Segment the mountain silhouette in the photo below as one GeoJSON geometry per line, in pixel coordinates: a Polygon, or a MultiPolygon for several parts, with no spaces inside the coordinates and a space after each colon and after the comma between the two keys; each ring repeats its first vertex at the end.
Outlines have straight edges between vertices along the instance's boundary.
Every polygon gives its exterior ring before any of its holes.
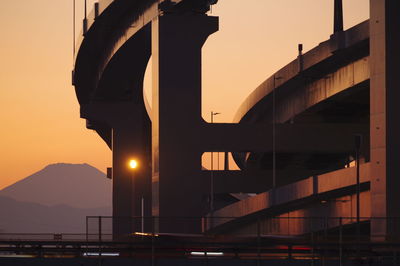
{"type": "Polygon", "coordinates": [[[102,208],[111,206],[112,192],[112,187],[111,180],[107,179],[104,173],[93,167],[87,164],[68,164],[60,163],[50,165],[39,171],[0,191],[0,196],[4,196],[22,202],[26,202],[35,203],[48,206],[65,205],[76,208],[102,208]]]}
{"type": "MultiPolygon", "coordinates": [[[[10,198],[0,196],[0,234],[11,233],[17,233],[21,234],[32,233],[40,234],[45,233],[49,234],[62,233],[77,233],[81,234],[86,232],[86,216],[111,216],[111,208],[109,207],[89,209],[83,209],[75,208],[65,205],[47,206],[35,203],[24,202],[20,202],[10,198]]],[[[90,232],[97,229],[93,224],[92,218],[89,229],[90,232]]]]}
{"type": "Polygon", "coordinates": [[[93,167],[87,164],[68,164],[61,163],[50,165],[39,171],[0,191],[0,233],[84,233],[86,229],[86,216],[110,216],[112,212],[111,209],[112,187],[111,180],[107,179],[104,173],[93,167]]]}

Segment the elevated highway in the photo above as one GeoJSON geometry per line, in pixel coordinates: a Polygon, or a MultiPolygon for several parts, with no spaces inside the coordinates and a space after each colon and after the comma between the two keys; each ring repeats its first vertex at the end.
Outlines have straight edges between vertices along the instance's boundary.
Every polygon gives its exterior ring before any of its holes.
{"type": "MultiPolygon", "coordinates": [[[[362,215],[380,217],[399,216],[400,204],[394,188],[398,185],[400,143],[397,137],[400,127],[394,115],[400,107],[395,101],[400,81],[395,73],[400,57],[395,48],[399,44],[397,28],[400,24],[395,15],[400,7],[388,1],[371,0],[371,19],[345,31],[338,27],[341,17],[336,14],[335,32],[330,38],[305,54],[299,49],[299,56],[260,85],[243,103],[231,124],[208,124],[201,117],[201,49],[208,36],[218,31],[218,18],[206,15],[210,2],[189,0],[173,1],[134,1],[117,0],[97,2],[94,10],[84,22],[84,38],[80,41],[73,77],[78,100],[81,105],[81,117],[87,119],[87,127],[97,131],[113,151],[113,216],[140,216],[143,209],[145,216],[163,217],[198,216],[211,217],[236,216],[237,220],[209,226],[209,230],[236,231],[254,225],[254,219],[268,219],[279,216],[310,215],[321,210],[321,200],[330,199],[329,210],[321,212],[325,215],[354,215],[353,211],[344,210],[344,197],[353,197],[359,189],[354,190],[354,162],[357,152],[361,163],[362,215]],[[232,152],[241,171],[204,171],[201,167],[201,157],[204,152],[232,152]],[[143,79],[150,55],[153,59],[153,95],[152,110],[147,110],[143,92],[143,79]],[[255,196],[241,201],[230,196],[232,192],[259,193],[255,196]],[[140,167],[132,173],[125,164],[129,158],[139,159],[140,167]],[[363,135],[361,150],[355,148],[354,135],[363,135]],[[227,196],[222,202],[208,201],[215,196],[227,196]],[[316,186],[328,180],[335,180],[336,185],[316,186]],[[178,119],[176,113],[182,113],[178,119]]],[[[396,231],[396,226],[387,222],[371,222],[371,230],[387,235],[396,231]]],[[[119,223],[114,225],[114,235],[125,234],[137,228],[137,224],[119,223]]],[[[181,230],[159,224],[157,228],[160,232],[181,230]]],[[[201,224],[193,223],[193,232],[199,232],[201,224]]],[[[299,234],[311,229],[299,228],[299,234]]]]}
{"type": "MultiPolygon", "coordinates": [[[[263,233],[272,234],[281,234],[288,230],[287,226],[276,224],[272,226],[273,222],[279,223],[286,222],[273,217],[356,217],[356,168],[348,166],[355,157],[354,135],[359,134],[363,135],[362,163],[361,167],[362,207],[361,212],[363,217],[371,217],[369,186],[370,175],[369,166],[369,107],[370,103],[369,86],[370,73],[369,68],[369,21],[365,21],[346,31],[333,34],[330,38],[304,54],[300,53],[298,57],[269,78],[253,91],[240,107],[236,114],[234,122],[251,125],[263,123],[268,124],[276,123],[275,129],[275,151],[259,145],[260,149],[255,148],[250,152],[232,154],[242,169],[260,170],[265,173],[256,184],[268,191],[227,206],[209,215],[208,219],[216,219],[210,226],[218,231],[228,233],[255,229],[257,222],[269,223],[274,230],[263,233]],[[281,133],[280,125],[293,126],[290,134],[281,133]],[[313,133],[301,134],[300,126],[314,128],[313,133]],[[273,172],[275,172],[277,188],[272,187],[273,172]],[[298,149],[300,143],[304,144],[305,149],[298,149]],[[218,217],[238,217],[233,220],[218,217]],[[347,149],[339,149],[347,142],[347,149]],[[308,138],[314,139],[314,143],[309,142],[308,138]],[[321,139],[321,143],[317,143],[315,139],[321,139]],[[272,164],[275,155],[276,165],[272,164]],[[286,144],[289,149],[282,149],[286,144]]],[[[319,229],[297,221],[293,223],[290,230],[305,234],[319,229]]],[[[265,140],[273,140],[273,135],[264,135],[265,140]]],[[[351,219],[345,223],[354,223],[356,219],[351,219]]],[[[337,221],[330,226],[339,226],[337,221]]],[[[228,184],[229,177],[223,180],[228,184]]],[[[245,193],[246,184],[242,184],[245,193]]],[[[254,189],[255,194],[261,192],[254,189]]],[[[237,182],[241,181],[233,178],[237,182]]]]}

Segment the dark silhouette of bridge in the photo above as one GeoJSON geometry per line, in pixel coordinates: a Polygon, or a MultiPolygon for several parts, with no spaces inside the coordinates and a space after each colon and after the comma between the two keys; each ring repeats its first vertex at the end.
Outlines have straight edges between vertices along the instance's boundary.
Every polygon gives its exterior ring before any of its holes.
{"type": "MultiPolygon", "coordinates": [[[[110,176],[113,180],[113,218],[98,217],[97,242],[90,244],[112,249],[121,240],[128,249],[139,230],[142,238],[132,246],[142,246],[144,254],[155,256],[154,248],[164,247],[161,239],[179,239],[191,247],[207,242],[204,248],[212,248],[216,239],[206,240],[208,236],[223,236],[230,240],[220,247],[229,246],[245,236],[251,237],[237,247],[236,258],[245,253],[254,255],[259,264],[280,244],[285,246],[285,258],[291,258],[294,246],[301,247],[309,259],[325,263],[326,257],[344,264],[343,255],[352,260],[356,258],[382,258],[391,253],[390,263],[396,263],[399,240],[400,201],[398,195],[400,167],[400,126],[398,122],[400,77],[397,73],[400,62],[399,2],[387,0],[370,0],[371,16],[369,20],[343,31],[342,0],[335,0],[334,29],[331,37],[306,53],[299,47],[299,55],[260,85],[244,102],[237,112],[234,123],[207,124],[201,117],[201,50],[208,37],[218,31],[218,18],[206,14],[212,2],[183,0],[171,1],[104,1],[96,3],[94,12],[85,17],[83,38],[79,45],[73,77],[82,117],[87,120],[87,127],[96,131],[112,149],[113,163],[110,176]],[[241,170],[204,170],[201,165],[201,156],[208,152],[230,152],[241,170]],[[153,96],[151,109],[143,95],[143,78],[151,55],[153,62],[153,96]],[[102,228],[105,219],[111,219],[113,228],[106,244],[102,228]],[[126,166],[130,159],[138,160],[140,166],[133,170],[126,166]],[[201,236],[198,242],[187,239],[188,234],[201,236]],[[244,251],[246,244],[255,242],[252,251],[244,251]]],[[[232,250],[226,249],[223,254],[230,254],[232,250]]],[[[175,245],[171,250],[182,250],[175,245]]]]}

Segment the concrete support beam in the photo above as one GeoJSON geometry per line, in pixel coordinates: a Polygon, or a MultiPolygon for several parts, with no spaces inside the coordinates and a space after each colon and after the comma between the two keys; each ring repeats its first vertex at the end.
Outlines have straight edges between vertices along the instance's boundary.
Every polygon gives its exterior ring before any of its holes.
{"type": "MultiPolygon", "coordinates": [[[[213,171],[215,192],[216,194],[223,193],[259,193],[264,192],[272,188],[272,170],[267,171],[213,171]]],[[[355,167],[350,168],[346,168],[323,174],[317,174],[321,171],[315,170],[314,171],[297,169],[291,170],[281,169],[277,170],[277,176],[288,176],[294,179],[299,176],[304,176],[305,174],[316,177],[322,177],[316,184],[316,189],[315,193],[323,193],[328,192],[327,188],[331,190],[352,185],[355,183],[356,177],[355,167]]],[[[360,170],[361,182],[365,182],[370,180],[370,163],[366,164],[362,164],[360,170]]],[[[211,171],[202,171],[202,180],[208,180],[207,177],[211,175],[211,171]]],[[[286,187],[301,183],[301,181],[294,182],[296,183],[290,182],[286,187]]],[[[278,187],[282,182],[287,183],[287,181],[277,179],[278,187]]]]}
{"type": "MultiPolygon", "coordinates": [[[[209,35],[218,30],[218,18],[200,14],[165,14],[155,19],[152,23],[153,84],[152,125],[152,144],[153,172],[152,176],[153,188],[153,215],[164,217],[199,217],[207,211],[204,192],[199,189],[202,181],[198,177],[201,170],[201,152],[195,149],[195,141],[202,137],[199,133],[202,124],[201,111],[201,49],[209,35]]],[[[181,224],[176,221],[169,223],[160,222],[158,230],[162,232],[193,232],[201,230],[200,219],[192,223],[186,221],[181,224]]]]}
{"type": "MultiPolygon", "coordinates": [[[[261,193],[272,188],[272,178],[273,174],[272,170],[266,171],[243,171],[237,170],[239,171],[212,171],[214,182],[214,194],[239,193],[261,193]]],[[[277,170],[276,176],[286,176],[294,178],[301,176],[309,175],[311,171],[306,169],[302,170],[297,169],[293,170],[277,170]]],[[[211,171],[203,171],[200,177],[203,182],[203,190],[208,192],[210,185],[208,181],[211,175],[211,171]]],[[[277,182],[279,187],[283,183],[288,183],[283,180],[278,180],[277,182]]],[[[317,174],[319,171],[315,171],[317,174]]]]}
{"type": "Polygon", "coordinates": [[[388,217],[388,219],[376,220],[371,221],[371,235],[382,235],[382,239],[400,236],[400,226],[399,219],[394,220],[389,217],[400,217],[400,200],[398,191],[400,186],[400,166],[399,162],[400,154],[400,125],[398,117],[400,106],[398,102],[400,98],[400,76],[398,72],[400,68],[400,2],[391,0],[370,0],[370,71],[371,75],[370,100],[371,165],[371,208],[373,217],[388,217]]]}
{"type": "MultiPolygon", "coordinates": [[[[276,146],[277,152],[298,153],[338,153],[353,152],[355,148],[354,143],[354,134],[361,134],[367,138],[369,134],[367,125],[357,124],[276,124],[276,146]]],[[[272,151],[272,125],[268,124],[209,124],[204,129],[201,135],[208,140],[201,143],[200,150],[207,151],[240,151],[265,152],[272,151]]]]}

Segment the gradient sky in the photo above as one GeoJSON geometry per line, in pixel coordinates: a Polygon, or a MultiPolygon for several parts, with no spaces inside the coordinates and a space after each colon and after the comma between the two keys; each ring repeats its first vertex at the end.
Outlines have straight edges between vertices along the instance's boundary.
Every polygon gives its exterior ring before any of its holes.
{"type": "MultiPolygon", "coordinates": [[[[52,163],[88,163],[103,171],[111,165],[111,153],[103,141],[92,131],[85,129],[85,121],[79,118],[79,107],[71,81],[73,39],[72,34],[72,0],[27,0],[9,1],[1,0],[0,17],[1,33],[0,52],[0,120],[2,124],[0,134],[1,159],[0,164],[0,189],[13,183],[35,172],[52,163]]],[[[203,116],[208,121],[211,110],[223,113],[214,119],[218,122],[230,122],[241,102],[264,80],[297,56],[297,43],[303,43],[305,52],[328,38],[333,29],[333,0],[221,0],[213,9],[213,15],[220,16],[220,31],[210,37],[203,50],[203,116]]],[[[344,8],[345,28],[349,28],[368,18],[369,14],[369,0],[344,0],[344,8]]],[[[80,30],[83,11],[83,0],[77,0],[77,30],[80,30]]],[[[94,1],[88,1],[90,8],[94,1]]]]}

